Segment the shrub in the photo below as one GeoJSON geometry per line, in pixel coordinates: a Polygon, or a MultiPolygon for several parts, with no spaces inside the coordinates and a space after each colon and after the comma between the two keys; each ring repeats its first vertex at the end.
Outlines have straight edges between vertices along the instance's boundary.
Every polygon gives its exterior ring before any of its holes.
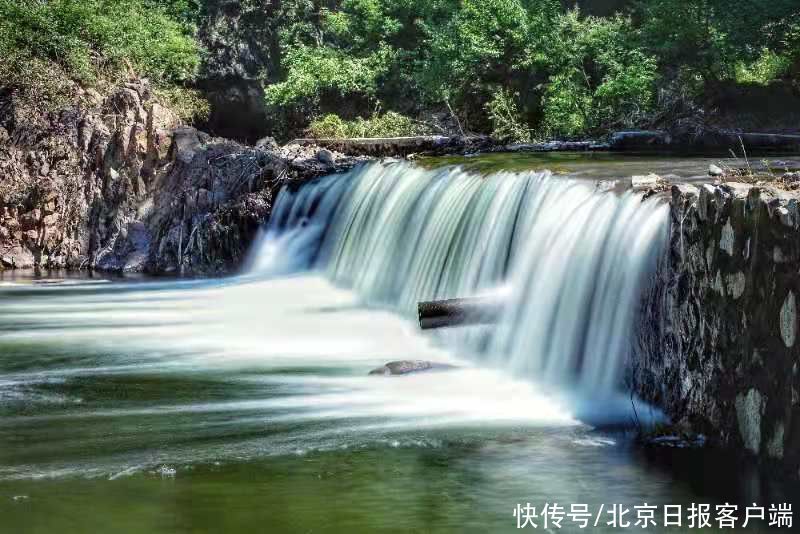
{"type": "MultiPolygon", "coordinates": [[[[12,62],[30,62],[32,67],[42,66],[46,61],[58,65],[66,75],[83,84],[97,83],[101,78],[119,76],[130,71],[149,77],[156,85],[180,84],[192,79],[199,64],[199,50],[186,24],[172,19],[164,8],[152,1],[140,0],[0,0],[0,57],[8,70],[12,62]]],[[[17,76],[11,82],[24,83],[25,79],[17,76]]]]}
{"type": "Polygon", "coordinates": [[[757,60],[750,62],[740,61],[736,66],[736,81],[739,83],[764,85],[783,76],[791,68],[791,58],[788,54],[782,55],[776,53],[769,49],[764,49],[757,60]]]}
{"type": "Polygon", "coordinates": [[[501,89],[495,93],[494,97],[486,105],[487,112],[493,125],[492,137],[502,142],[508,142],[523,143],[530,142],[531,138],[530,131],[526,124],[521,121],[517,106],[514,99],[516,95],[513,95],[505,89],[501,89]]]}
{"type": "Polygon", "coordinates": [[[359,118],[353,121],[345,121],[336,115],[329,114],[312,122],[308,129],[309,135],[316,138],[322,138],[397,137],[423,135],[429,134],[431,130],[419,123],[409,118],[394,112],[388,112],[382,115],[374,115],[368,119],[359,118]]]}
{"type": "Polygon", "coordinates": [[[383,47],[365,57],[352,57],[341,51],[328,47],[316,47],[300,46],[288,51],[285,61],[288,73],[285,81],[270,85],[265,89],[268,103],[276,105],[290,105],[299,104],[305,101],[318,102],[324,92],[334,92],[340,95],[359,94],[371,97],[375,94],[379,77],[386,72],[392,52],[389,48],[383,47]]]}

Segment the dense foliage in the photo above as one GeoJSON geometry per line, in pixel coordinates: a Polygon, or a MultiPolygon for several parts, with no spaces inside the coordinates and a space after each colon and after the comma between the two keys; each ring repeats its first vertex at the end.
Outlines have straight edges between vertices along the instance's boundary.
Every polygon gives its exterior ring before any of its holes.
{"type": "Polygon", "coordinates": [[[316,138],[333,138],[398,137],[431,134],[431,129],[425,125],[394,112],[388,112],[382,115],[375,115],[366,119],[359,117],[351,121],[344,121],[336,114],[328,114],[312,122],[308,129],[309,133],[316,138]]]}
{"type": "Polygon", "coordinates": [[[52,99],[55,105],[67,79],[89,86],[135,74],[148,77],[158,87],[169,88],[173,96],[177,87],[192,81],[200,62],[199,48],[192,36],[192,0],[177,0],[160,2],[150,0],[0,0],[0,71],[4,85],[15,87],[35,99],[52,99]]]}
{"type": "Polygon", "coordinates": [[[500,139],[527,140],[531,131],[538,136],[583,136],[617,128],[650,125],[674,110],[675,100],[701,101],[726,84],[767,84],[796,77],[800,58],[800,6],[793,0],[633,0],[620,13],[599,17],[564,9],[560,0],[342,0],[334,6],[321,7],[317,32],[283,40],[285,79],[267,87],[267,98],[274,103],[297,105],[310,112],[354,112],[340,104],[343,100],[359,102],[356,114],[371,114],[373,109],[393,109],[413,116],[434,108],[456,114],[459,123],[472,130],[491,131],[500,139]]]}
{"type": "Polygon", "coordinates": [[[458,130],[493,133],[498,139],[522,141],[536,137],[596,135],[615,128],[649,126],[694,113],[726,90],[782,84],[800,92],[800,5],[797,0],[631,0],[579,3],[595,13],[565,9],[563,0],[205,0],[0,0],[0,74],[6,83],[33,86],[50,79],[57,94],[56,79],[65,75],[86,85],[131,70],[151,78],[169,94],[181,94],[202,63],[201,41],[210,49],[205,68],[236,74],[240,60],[249,76],[263,82],[266,109],[271,110],[273,130],[292,131],[314,124],[310,132],[376,131],[366,124],[385,125],[388,132],[414,133],[420,123],[436,122],[458,130]]]}

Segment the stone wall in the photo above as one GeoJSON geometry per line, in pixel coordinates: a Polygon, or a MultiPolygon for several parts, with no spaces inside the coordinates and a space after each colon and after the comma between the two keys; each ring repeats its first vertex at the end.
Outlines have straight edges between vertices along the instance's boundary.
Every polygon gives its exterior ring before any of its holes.
{"type": "Polygon", "coordinates": [[[676,424],[707,434],[716,444],[744,450],[767,462],[780,463],[796,475],[800,466],[800,348],[797,311],[800,284],[800,217],[797,194],[756,186],[732,183],[720,185],[681,185],[672,187],[670,245],[663,258],[660,272],[647,298],[631,376],[636,393],[666,410],[676,424]]]}

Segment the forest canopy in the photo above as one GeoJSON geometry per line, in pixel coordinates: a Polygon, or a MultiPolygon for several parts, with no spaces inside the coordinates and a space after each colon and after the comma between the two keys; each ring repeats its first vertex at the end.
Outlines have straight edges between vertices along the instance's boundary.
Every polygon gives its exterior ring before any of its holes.
{"type": "Polygon", "coordinates": [[[218,23],[220,17],[233,17],[238,34],[256,54],[261,66],[256,76],[264,91],[265,108],[273,114],[274,130],[296,131],[312,124],[338,124],[339,132],[362,128],[364,124],[414,125],[449,120],[463,130],[490,133],[504,140],[526,140],[536,137],[578,137],[694,116],[719,94],[778,84],[797,94],[800,69],[800,10],[797,0],[634,0],[613,2],[613,9],[583,12],[580,5],[560,0],[158,0],[0,0],[0,72],[4,86],[31,87],[58,78],[42,72],[54,72],[89,86],[131,70],[148,77],[165,91],[192,91],[210,58],[203,28],[218,23]],[[387,112],[414,119],[404,122],[382,120],[387,112]]]}

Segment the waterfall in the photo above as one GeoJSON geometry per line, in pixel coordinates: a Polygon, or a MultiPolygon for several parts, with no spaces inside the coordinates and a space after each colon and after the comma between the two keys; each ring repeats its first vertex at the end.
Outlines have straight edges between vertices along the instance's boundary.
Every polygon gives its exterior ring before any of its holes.
{"type": "Polygon", "coordinates": [[[599,394],[612,391],[619,385],[620,373],[629,351],[642,289],[665,245],[669,207],[655,200],[643,201],[639,194],[607,192],[591,181],[551,177],[550,173],[498,173],[485,177],[450,168],[433,171],[402,163],[365,165],[346,174],[326,177],[295,190],[286,186],[277,197],[273,215],[251,261],[252,273],[271,275],[310,270],[320,271],[336,284],[354,289],[368,305],[387,306],[413,317],[417,301],[466,296],[505,289],[508,296],[501,322],[482,336],[461,335],[474,357],[546,384],[566,384],[599,394]]]}

